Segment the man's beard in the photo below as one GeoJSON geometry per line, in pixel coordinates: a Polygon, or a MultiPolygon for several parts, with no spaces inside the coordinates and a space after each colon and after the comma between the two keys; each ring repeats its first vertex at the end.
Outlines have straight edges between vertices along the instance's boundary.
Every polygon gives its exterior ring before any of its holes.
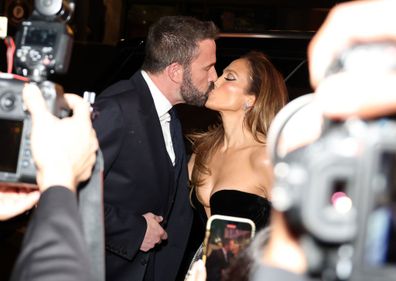
{"type": "Polygon", "coordinates": [[[203,92],[197,89],[194,85],[192,81],[190,70],[187,68],[185,68],[185,72],[183,78],[183,83],[182,83],[180,91],[181,91],[181,95],[186,103],[190,105],[199,106],[204,106],[208,98],[209,92],[213,90],[214,86],[214,82],[210,82],[208,88],[206,92],[203,92]]]}

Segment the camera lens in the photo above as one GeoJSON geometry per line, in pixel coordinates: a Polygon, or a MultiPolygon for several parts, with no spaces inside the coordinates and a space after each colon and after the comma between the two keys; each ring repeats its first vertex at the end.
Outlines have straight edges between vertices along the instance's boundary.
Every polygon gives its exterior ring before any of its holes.
{"type": "Polygon", "coordinates": [[[14,110],[16,101],[15,95],[11,92],[5,92],[0,98],[0,106],[3,110],[8,111],[14,110]]]}

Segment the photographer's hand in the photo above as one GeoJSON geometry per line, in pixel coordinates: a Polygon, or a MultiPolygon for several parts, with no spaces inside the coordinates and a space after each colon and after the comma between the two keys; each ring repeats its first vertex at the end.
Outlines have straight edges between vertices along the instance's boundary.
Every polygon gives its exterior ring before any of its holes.
{"type": "Polygon", "coordinates": [[[31,145],[32,153],[37,169],[37,182],[41,192],[52,186],[64,186],[75,192],[78,183],[88,179],[92,172],[92,168],[96,159],[96,152],[98,148],[98,142],[91,121],[89,104],[80,97],[72,94],[64,94],[65,99],[73,113],[71,117],[60,119],[51,114],[47,108],[44,100],[38,87],[29,83],[23,90],[23,97],[25,105],[30,113],[32,118],[31,145]]]}
{"type": "MultiPolygon", "coordinates": [[[[326,70],[338,56],[354,44],[369,44],[383,41],[396,43],[396,23],[394,19],[394,12],[396,8],[396,0],[371,0],[369,1],[352,1],[335,6],[331,11],[323,24],[309,45],[308,52],[310,78],[312,86],[315,90],[314,102],[299,112],[300,116],[294,117],[288,123],[282,132],[285,136],[285,143],[281,150],[287,153],[297,147],[310,143],[320,135],[321,120],[323,116],[342,120],[352,116],[362,118],[385,116],[391,113],[396,113],[396,71],[384,71],[378,72],[369,65],[364,65],[361,70],[372,70],[369,74],[362,71],[340,72],[326,77],[326,70]],[[295,138],[293,134],[300,132],[296,124],[300,124],[301,138],[295,138]]],[[[265,264],[280,268],[297,273],[303,273],[307,268],[307,261],[304,253],[294,232],[290,232],[290,227],[286,221],[283,212],[273,211],[271,221],[271,236],[263,259],[265,264]],[[289,262],[285,263],[285,257],[289,262]]]]}
{"type": "Polygon", "coordinates": [[[5,185],[0,184],[0,221],[6,220],[21,214],[31,209],[37,202],[40,196],[40,192],[38,190],[28,189],[24,189],[16,187],[12,187],[5,185]]]}
{"type": "Polygon", "coordinates": [[[389,73],[377,72],[363,63],[362,70],[371,70],[370,74],[365,74],[360,71],[354,72],[342,72],[325,78],[326,70],[335,58],[344,50],[356,43],[363,44],[385,41],[396,43],[396,23],[394,19],[394,12],[396,8],[396,0],[372,0],[368,1],[355,1],[337,5],[330,12],[324,23],[310,43],[308,53],[311,83],[316,91],[316,98],[325,115],[332,118],[339,118],[343,119],[353,115],[363,118],[381,116],[396,112],[396,71],[389,73]]]}
{"type": "MultiPolygon", "coordinates": [[[[31,115],[32,119],[31,144],[32,153],[37,169],[37,182],[40,191],[43,192],[48,188],[52,186],[63,186],[74,192],[79,182],[87,180],[90,176],[92,172],[92,168],[96,160],[96,152],[98,148],[98,142],[90,118],[90,109],[88,103],[84,101],[81,97],[71,94],[65,94],[64,96],[71,110],[73,110],[73,116],[62,119],[57,118],[48,111],[45,101],[38,87],[32,84],[27,84],[23,91],[23,97],[24,103],[31,115]]],[[[38,190],[31,187],[25,188],[16,184],[0,183],[0,220],[6,220],[21,214],[26,211],[32,208],[38,201],[40,192],[38,190]]]]}

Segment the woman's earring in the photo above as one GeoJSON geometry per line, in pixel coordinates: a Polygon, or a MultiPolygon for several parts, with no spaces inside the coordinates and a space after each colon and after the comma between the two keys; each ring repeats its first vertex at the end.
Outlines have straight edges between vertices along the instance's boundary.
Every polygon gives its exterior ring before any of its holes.
{"type": "Polygon", "coordinates": [[[245,112],[252,106],[246,102],[243,104],[243,109],[245,112]]]}

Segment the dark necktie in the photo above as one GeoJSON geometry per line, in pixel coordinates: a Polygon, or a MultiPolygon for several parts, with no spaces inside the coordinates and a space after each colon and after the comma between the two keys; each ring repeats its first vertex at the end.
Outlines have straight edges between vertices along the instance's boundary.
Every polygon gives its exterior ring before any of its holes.
{"type": "Polygon", "coordinates": [[[174,182],[169,193],[169,205],[168,203],[169,208],[165,216],[167,219],[172,208],[175,197],[176,191],[180,183],[179,182],[180,177],[183,170],[183,166],[185,155],[183,135],[182,136],[181,125],[177,115],[176,111],[173,107],[169,112],[171,117],[170,124],[170,130],[173,148],[175,155],[175,165],[173,166],[174,178],[174,182]]]}
{"type": "Polygon", "coordinates": [[[169,111],[170,117],[171,115],[170,126],[170,130],[175,157],[175,166],[177,166],[180,161],[180,160],[184,153],[184,143],[182,134],[181,125],[179,118],[178,118],[176,110],[173,108],[169,111]]]}

